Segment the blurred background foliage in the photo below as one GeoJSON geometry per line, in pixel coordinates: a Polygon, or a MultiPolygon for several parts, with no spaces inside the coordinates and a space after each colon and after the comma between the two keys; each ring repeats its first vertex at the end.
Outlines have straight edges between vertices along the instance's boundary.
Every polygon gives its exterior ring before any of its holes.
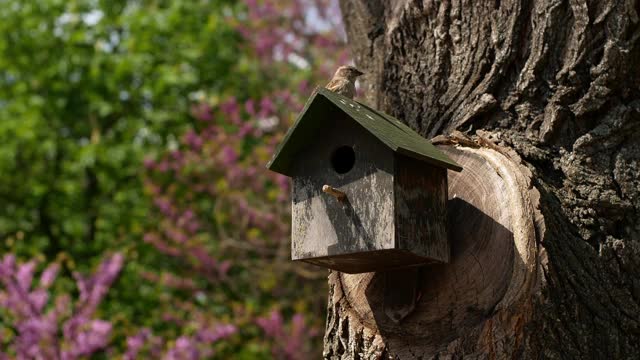
{"type": "Polygon", "coordinates": [[[319,356],[324,317],[326,272],[289,262],[289,192],[287,179],[264,171],[264,166],[315,85],[323,84],[337,66],[347,61],[336,0],[80,1],[41,0],[37,1],[0,0],[0,32],[0,249],[5,256],[0,271],[0,300],[6,308],[0,312],[0,356],[19,357],[27,348],[34,354],[51,354],[47,349],[72,346],[62,344],[70,323],[86,321],[86,329],[95,327],[95,344],[76,354],[76,358],[144,358],[161,354],[167,358],[194,358],[303,358],[319,356]],[[96,298],[96,311],[84,311],[83,279],[92,272],[95,286],[109,289],[96,298]],[[66,329],[27,339],[23,325],[34,319],[66,329]],[[114,253],[124,259],[109,283],[100,283],[100,272],[114,253]],[[61,313],[51,320],[56,298],[64,295],[74,300],[76,313],[61,313]],[[25,312],[15,303],[36,301],[35,289],[46,291],[49,295],[36,312],[25,312]],[[55,282],[36,285],[33,273],[56,265],[55,282]],[[202,329],[223,328],[213,336],[202,329]]]}

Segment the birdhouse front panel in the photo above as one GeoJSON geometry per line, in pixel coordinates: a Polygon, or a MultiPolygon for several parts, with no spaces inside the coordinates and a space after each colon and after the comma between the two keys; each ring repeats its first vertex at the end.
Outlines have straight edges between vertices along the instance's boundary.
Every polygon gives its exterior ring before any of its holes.
{"type": "Polygon", "coordinates": [[[293,194],[292,199],[292,259],[306,261],[347,272],[360,272],[372,261],[369,252],[394,248],[395,240],[393,196],[393,154],[376,138],[355,122],[349,121],[347,115],[336,109],[327,118],[323,132],[310,141],[292,163],[293,194]],[[343,201],[322,191],[327,185],[347,195],[343,201]]]}

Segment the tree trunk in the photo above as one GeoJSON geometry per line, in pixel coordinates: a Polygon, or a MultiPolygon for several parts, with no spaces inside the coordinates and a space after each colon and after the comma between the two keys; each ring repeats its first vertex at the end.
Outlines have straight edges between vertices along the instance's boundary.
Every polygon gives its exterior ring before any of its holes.
{"type": "Polygon", "coordinates": [[[330,291],[324,357],[329,359],[534,358],[618,359],[640,357],[640,108],[640,2],[636,0],[505,0],[481,1],[340,0],[348,38],[357,66],[366,73],[362,83],[365,93],[363,101],[398,118],[438,144],[465,169],[458,175],[450,173],[449,229],[453,260],[447,265],[422,267],[415,310],[398,324],[384,317],[384,293],[394,287],[384,281],[385,274],[346,275],[334,272],[329,276],[330,291]]]}

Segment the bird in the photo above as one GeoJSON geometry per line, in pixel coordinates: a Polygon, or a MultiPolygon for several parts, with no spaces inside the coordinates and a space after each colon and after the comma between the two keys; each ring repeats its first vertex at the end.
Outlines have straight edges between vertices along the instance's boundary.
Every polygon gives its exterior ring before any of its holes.
{"type": "Polygon", "coordinates": [[[326,89],[336,93],[344,96],[350,99],[353,99],[356,93],[355,82],[358,77],[365,74],[353,66],[340,66],[336,71],[333,77],[326,86],[326,89]]]}

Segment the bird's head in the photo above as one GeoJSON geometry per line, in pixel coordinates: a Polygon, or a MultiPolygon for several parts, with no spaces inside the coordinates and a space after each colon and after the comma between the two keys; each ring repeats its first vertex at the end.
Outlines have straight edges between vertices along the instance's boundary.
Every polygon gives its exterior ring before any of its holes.
{"type": "Polygon", "coordinates": [[[355,81],[358,77],[365,74],[353,66],[342,66],[337,69],[337,70],[334,76],[335,77],[339,77],[346,78],[351,81],[355,81]]]}

